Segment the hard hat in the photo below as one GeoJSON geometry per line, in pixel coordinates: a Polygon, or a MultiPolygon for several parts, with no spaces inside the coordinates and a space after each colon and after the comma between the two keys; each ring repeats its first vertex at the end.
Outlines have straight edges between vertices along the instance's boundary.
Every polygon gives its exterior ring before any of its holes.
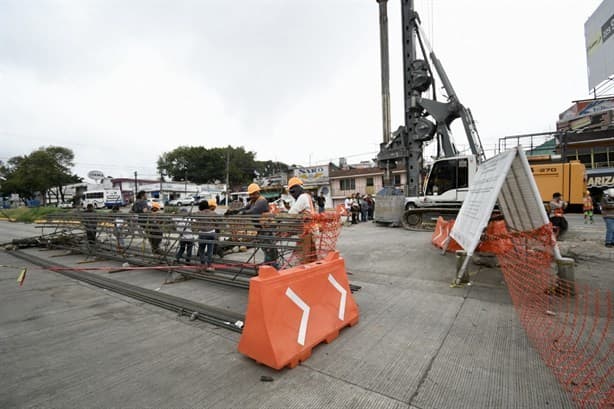
{"type": "Polygon", "coordinates": [[[209,208],[211,209],[217,207],[217,204],[216,199],[210,199],[208,200],[209,208]]]}
{"type": "Polygon", "coordinates": [[[614,197],[614,188],[611,188],[604,190],[604,194],[610,197],[614,197]]]}
{"type": "Polygon", "coordinates": [[[151,207],[153,209],[160,210],[161,207],[159,203],[155,202],[152,202],[151,207]]]}
{"type": "Polygon", "coordinates": [[[258,184],[254,183],[253,183],[249,185],[247,190],[248,194],[252,194],[261,190],[258,184]]]}
{"type": "Polygon", "coordinates": [[[288,189],[292,188],[294,186],[299,185],[303,185],[303,181],[297,177],[292,177],[288,182],[288,189]]]}

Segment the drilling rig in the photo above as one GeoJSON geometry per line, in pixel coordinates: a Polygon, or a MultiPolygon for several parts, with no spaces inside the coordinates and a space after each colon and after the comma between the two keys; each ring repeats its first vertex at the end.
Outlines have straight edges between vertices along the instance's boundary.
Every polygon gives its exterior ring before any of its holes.
{"type": "Polygon", "coordinates": [[[479,164],[485,160],[484,151],[470,110],[461,103],[441,63],[430,46],[422,29],[419,16],[415,9],[413,0],[401,0],[403,69],[404,91],[404,124],[394,132],[390,131],[390,110],[387,0],[375,0],[379,3],[383,130],[383,138],[377,158],[378,166],[384,170],[384,189],[377,194],[374,220],[379,223],[401,224],[409,230],[421,230],[439,216],[454,217],[460,208],[479,164]],[[452,138],[450,124],[459,117],[462,121],[472,154],[460,156],[452,138]],[[423,153],[426,144],[433,141],[437,143],[437,155],[428,175],[424,177],[423,153]],[[402,191],[394,187],[391,178],[392,169],[401,166],[405,169],[406,182],[402,191]],[[447,97],[447,101],[438,101],[436,93],[436,79],[440,81],[447,97]]]}

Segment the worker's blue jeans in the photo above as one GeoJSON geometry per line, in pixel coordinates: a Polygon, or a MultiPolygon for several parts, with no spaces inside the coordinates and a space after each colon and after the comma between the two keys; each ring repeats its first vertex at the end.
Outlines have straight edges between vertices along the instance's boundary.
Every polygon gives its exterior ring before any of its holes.
{"type": "Polygon", "coordinates": [[[217,232],[207,232],[203,233],[199,233],[199,239],[198,256],[200,260],[201,264],[211,264],[213,260],[214,241],[216,240],[217,236],[217,232]]]}
{"type": "Polygon", "coordinates": [[[614,244],[614,217],[604,217],[604,220],[606,224],[606,230],[605,243],[608,244],[614,244]]]}

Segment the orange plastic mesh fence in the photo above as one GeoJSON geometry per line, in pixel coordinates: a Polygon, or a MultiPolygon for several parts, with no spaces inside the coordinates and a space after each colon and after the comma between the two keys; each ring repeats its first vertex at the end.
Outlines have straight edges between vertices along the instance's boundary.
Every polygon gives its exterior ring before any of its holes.
{"type": "Polygon", "coordinates": [[[506,251],[498,254],[499,262],[515,308],[530,341],[561,384],[579,406],[585,408],[614,408],[614,342],[612,290],[591,288],[579,282],[570,281],[557,276],[557,267],[553,259],[553,248],[552,231],[550,225],[536,231],[501,235],[489,239],[506,241],[506,251]]]}
{"type": "Polygon", "coordinates": [[[345,210],[338,208],[332,211],[328,211],[307,216],[304,217],[303,231],[296,249],[288,259],[284,268],[307,263],[323,259],[328,253],[336,249],[336,245],[340,234],[342,225],[341,216],[345,210]]]}

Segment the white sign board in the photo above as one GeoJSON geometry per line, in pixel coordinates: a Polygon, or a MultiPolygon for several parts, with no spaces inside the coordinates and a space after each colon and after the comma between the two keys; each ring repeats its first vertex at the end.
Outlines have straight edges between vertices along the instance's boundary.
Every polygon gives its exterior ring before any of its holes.
{"type": "Polygon", "coordinates": [[[323,183],[328,181],[329,173],[329,169],[328,165],[323,165],[321,166],[317,166],[303,167],[295,169],[294,175],[302,180],[307,184],[312,184],[323,183]]]}
{"type": "Polygon", "coordinates": [[[487,226],[493,209],[498,199],[501,211],[509,228],[519,231],[531,231],[549,223],[541,198],[527,159],[521,147],[503,153],[481,164],[471,187],[456,220],[450,235],[462,246],[470,257],[480,242],[481,234],[487,226]]]}
{"type": "Polygon", "coordinates": [[[604,0],[586,22],[584,26],[586,54],[587,58],[589,89],[593,89],[609,78],[614,72],[614,1],[610,0],[604,0]]]}
{"type": "Polygon", "coordinates": [[[499,193],[516,154],[516,150],[511,150],[503,153],[481,164],[455,222],[451,235],[463,248],[470,256],[479,243],[482,232],[487,225],[499,193]]]}
{"type": "Polygon", "coordinates": [[[96,170],[92,170],[88,172],[87,176],[89,179],[96,180],[96,181],[104,179],[104,174],[102,171],[96,170]]]}

